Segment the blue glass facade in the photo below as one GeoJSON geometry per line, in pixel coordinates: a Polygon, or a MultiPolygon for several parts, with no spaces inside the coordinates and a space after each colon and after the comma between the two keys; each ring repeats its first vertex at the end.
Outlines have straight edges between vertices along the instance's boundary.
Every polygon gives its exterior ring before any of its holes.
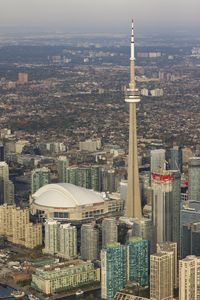
{"type": "Polygon", "coordinates": [[[126,272],[126,247],[119,244],[120,243],[117,243],[113,244],[107,245],[107,248],[102,250],[101,252],[102,274],[102,281],[101,279],[102,287],[102,297],[103,299],[112,300],[116,293],[125,287],[126,281],[127,281],[126,272]]]}
{"type": "Polygon", "coordinates": [[[133,237],[128,241],[127,246],[127,262],[128,280],[136,283],[141,286],[145,286],[148,285],[149,279],[148,273],[149,267],[149,257],[150,253],[149,248],[149,241],[145,240],[140,239],[142,238],[137,237],[133,237]]]}

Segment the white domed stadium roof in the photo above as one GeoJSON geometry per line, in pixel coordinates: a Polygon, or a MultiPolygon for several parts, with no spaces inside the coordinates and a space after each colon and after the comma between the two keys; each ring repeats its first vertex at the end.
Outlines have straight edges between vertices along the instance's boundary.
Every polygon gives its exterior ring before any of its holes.
{"type": "Polygon", "coordinates": [[[80,187],[74,185],[69,183],[60,183],[56,184],[48,184],[39,189],[37,192],[32,195],[35,204],[42,206],[58,208],[71,208],[84,205],[91,205],[97,203],[103,203],[104,201],[101,195],[91,190],[90,190],[80,187]]]}

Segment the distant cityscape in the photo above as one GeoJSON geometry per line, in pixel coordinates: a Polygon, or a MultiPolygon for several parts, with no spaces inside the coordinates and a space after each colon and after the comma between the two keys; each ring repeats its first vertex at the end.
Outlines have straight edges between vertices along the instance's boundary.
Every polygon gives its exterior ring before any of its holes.
{"type": "Polygon", "coordinates": [[[131,38],[123,35],[105,36],[52,35],[21,38],[15,39],[0,36],[0,282],[17,290],[9,295],[17,299],[27,297],[31,300],[44,299],[71,299],[75,296],[80,299],[129,300],[198,300],[200,293],[200,133],[199,125],[200,113],[199,75],[200,47],[198,38],[186,37],[138,37],[132,22],[131,38]]]}

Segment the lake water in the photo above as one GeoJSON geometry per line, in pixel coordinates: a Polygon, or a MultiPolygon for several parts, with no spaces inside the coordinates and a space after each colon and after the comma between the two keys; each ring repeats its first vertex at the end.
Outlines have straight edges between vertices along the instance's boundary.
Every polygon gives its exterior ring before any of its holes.
{"type": "MultiPolygon", "coordinates": [[[[88,296],[93,296],[92,300],[101,300],[101,290],[99,289],[97,290],[92,291],[88,292],[86,292],[82,295],[80,296],[70,296],[62,298],[64,300],[83,300],[87,299],[88,296]]],[[[0,297],[7,296],[9,296],[12,291],[14,291],[14,289],[6,285],[0,283],[0,297]]],[[[22,300],[26,300],[30,299],[26,296],[22,298],[24,299],[22,300]]],[[[12,297],[8,299],[16,299],[12,297]]]]}
{"type": "MultiPolygon", "coordinates": [[[[0,283],[0,297],[9,296],[10,296],[11,292],[15,290],[14,289],[6,285],[0,283]]],[[[26,300],[30,299],[26,296],[22,298],[24,299],[22,300],[26,300]]],[[[10,297],[12,298],[8,298],[11,299],[15,299],[14,297],[10,297]]]]}

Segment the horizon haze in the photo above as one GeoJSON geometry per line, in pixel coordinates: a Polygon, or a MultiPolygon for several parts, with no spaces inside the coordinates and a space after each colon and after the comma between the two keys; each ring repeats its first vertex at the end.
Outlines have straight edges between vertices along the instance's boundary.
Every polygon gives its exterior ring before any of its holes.
{"type": "Polygon", "coordinates": [[[145,0],[137,0],[133,2],[132,0],[106,0],[97,1],[91,0],[27,0],[20,0],[16,1],[8,0],[0,5],[0,23],[1,31],[6,30],[12,32],[23,32],[30,29],[44,31],[59,31],[84,33],[89,32],[127,33],[131,19],[134,18],[136,25],[137,31],[141,32],[156,31],[161,31],[170,32],[171,30],[184,31],[197,31],[200,27],[200,17],[199,19],[200,3],[198,0],[153,0],[149,1],[145,0]]]}

